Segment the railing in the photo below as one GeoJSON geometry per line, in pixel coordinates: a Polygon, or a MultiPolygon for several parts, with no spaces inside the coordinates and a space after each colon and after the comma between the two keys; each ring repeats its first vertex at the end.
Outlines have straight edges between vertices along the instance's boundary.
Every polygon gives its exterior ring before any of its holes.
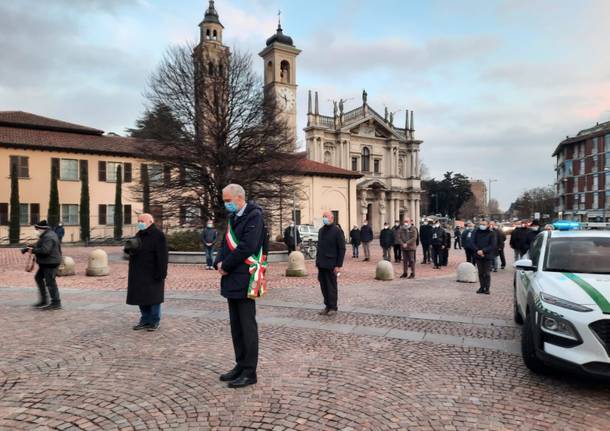
{"type": "Polygon", "coordinates": [[[362,107],[359,107],[355,109],[344,114],[343,119],[344,123],[345,123],[353,119],[360,117],[362,117],[364,111],[362,107]]]}
{"type": "Polygon", "coordinates": [[[319,123],[320,125],[332,128],[334,128],[335,124],[334,119],[333,117],[329,117],[320,115],[319,118],[319,123]]]}

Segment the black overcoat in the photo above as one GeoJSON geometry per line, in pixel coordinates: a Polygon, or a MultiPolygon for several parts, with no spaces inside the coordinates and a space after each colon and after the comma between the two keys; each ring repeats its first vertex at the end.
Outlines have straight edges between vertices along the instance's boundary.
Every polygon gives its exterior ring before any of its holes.
{"type": "Polygon", "coordinates": [[[167,242],[164,234],[154,224],[144,230],[140,231],[135,235],[142,241],[140,247],[130,255],[129,264],[127,298],[127,304],[132,305],[152,305],[164,302],[164,283],[167,276],[168,258],[168,253],[167,242]]]}
{"type": "Polygon", "coordinates": [[[333,223],[322,227],[318,233],[318,244],[316,258],[316,265],[318,268],[329,269],[333,269],[336,267],[342,267],[343,265],[345,253],[345,240],[343,232],[333,223]]]}

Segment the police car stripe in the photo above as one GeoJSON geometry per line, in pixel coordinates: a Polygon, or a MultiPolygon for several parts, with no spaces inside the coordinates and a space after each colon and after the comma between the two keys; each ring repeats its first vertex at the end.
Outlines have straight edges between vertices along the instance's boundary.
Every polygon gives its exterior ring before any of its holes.
{"type": "Polygon", "coordinates": [[[571,273],[562,273],[567,277],[574,282],[586,292],[594,301],[600,308],[604,314],[610,314],[610,302],[597,290],[590,284],[580,277],[575,274],[571,273]]]}

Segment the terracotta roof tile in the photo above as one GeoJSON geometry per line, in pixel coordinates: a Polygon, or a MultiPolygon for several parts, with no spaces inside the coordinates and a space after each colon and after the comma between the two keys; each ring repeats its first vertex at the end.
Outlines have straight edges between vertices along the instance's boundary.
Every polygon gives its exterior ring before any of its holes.
{"type": "Polygon", "coordinates": [[[102,135],[103,131],[98,129],[62,121],[21,111],[0,111],[0,125],[5,126],[25,128],[41,130],[59,131],[86,134],[102,135]]]}
{"type": "Polygon", "coordinates": [[[355,178],[361,178],[362,174],[326,164],[310,160],[299,154],[295,164],[295,172],[305,175],[315,175],[336,177],[355,178]]]}

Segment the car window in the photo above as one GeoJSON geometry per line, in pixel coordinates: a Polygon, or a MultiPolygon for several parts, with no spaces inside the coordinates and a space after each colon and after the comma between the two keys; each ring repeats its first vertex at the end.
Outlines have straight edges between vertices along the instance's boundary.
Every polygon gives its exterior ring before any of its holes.
{"type": "Polygon", "coordinates": [[[578,273],[591,273],[610,274],[610,238],[604,237],[599,238],[591,237],[566,237],[562,238],[551,238],[549,242],[548,252],[545,261],[545,271],[569,272],[578,273]]]}
{"type": "Polygon", "coordinates": [[[544,237],[543,235],[538,235],[533,243],[530,251],[530,255],[532,262],[533,266],[538,266],[538,264],[540,257],[542,246],[542,244],[544,237]]]}

